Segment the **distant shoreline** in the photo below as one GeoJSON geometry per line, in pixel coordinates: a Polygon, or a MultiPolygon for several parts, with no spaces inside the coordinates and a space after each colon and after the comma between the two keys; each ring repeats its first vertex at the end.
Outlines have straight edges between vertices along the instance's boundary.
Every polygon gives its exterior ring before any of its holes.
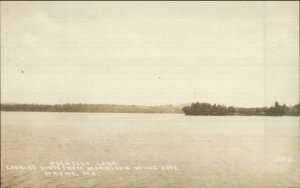
{"type": "Polygon", "coordinates": [[[235,107],[231,106],[227,107],[223,105],[212,105],[208,103],[192,103],[190,106],[186,105],[170,105],[150,106],[128,105],[102,104],[65,104],[53,105],[31,104],[1,104],[1,111],[20,112],[54,112],[85,113],[143,113],[168,114],[184,114],[188,116],[299,116],[299,104],[289,107],[275,103],[275,107],[259,107],[253,108],[235,107]]]}
{"type": "Polygon", "coordinates": [[[79,114],[172,114],[176,115],[175,114],[192,117],[212,117],[241,117],[239,116],[246,117],[284,117],[300,117],[296,115],[287,115],[279,116],[261,115],[187,115],[182,112],[178,113],[166,113],[148,112],[67,112],[49,111],[15,111],[1,110],[1,112],[17,112],[24,113],[22,112],[31,113],[65,113],[72,114],[70,113],[79,114]]]}
{"type": "Polygon", "coordinates": [[[122,114],[179,114],[186,115],[182,112],[174,113],[176,112],[171,113],[165,112],[166,113],[154,112],[87,112],[71,111],[24,111],[18,110],[20,111],[5,110],[1,110],[1,112],[27,112],[31,113],[29,112],[37,113],[35,112],[48,113],[79,113],[77,114],[81,113],[85,114],[84,113],[100,114],[102,113],[103,114],[119,114],[117,113],[122,114]]]}
{"type": "Polygon", "coordinates": [[[66,104],[52,105],[30,104],[1,104],[1,111],[13,111],[36,112],[65,112],[98,113],[175,113],[179,114],[183,113],[182,110],[182,106],[165,105],[157,106],[149,106],[127,105],[104,104],[66,104]]]}

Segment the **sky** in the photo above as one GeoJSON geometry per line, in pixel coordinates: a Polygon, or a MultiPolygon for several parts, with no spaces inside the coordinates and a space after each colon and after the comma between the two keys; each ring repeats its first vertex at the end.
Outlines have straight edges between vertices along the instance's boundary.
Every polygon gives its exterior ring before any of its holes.
{"type": "Polygon", "coordinates": [[[152,105],[179,104],[194,102],[205,102],[246,107],[259,106],[272,106],[276,100],[281,104],[293,105],[299,102],[299,2],[265,2],[261,1],[229,2],[181,1],[147,2],[82,2],[78,1],[68,2],[15,2],[1,2],[1,103],[25,103],[48,104],[77,103],[120,104],[152,105]]]}

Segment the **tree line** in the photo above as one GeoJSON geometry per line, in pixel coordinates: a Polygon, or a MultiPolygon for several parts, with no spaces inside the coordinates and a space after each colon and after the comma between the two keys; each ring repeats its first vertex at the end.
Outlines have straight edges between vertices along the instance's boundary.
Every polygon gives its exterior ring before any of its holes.
{"type": "Polygon", "coordinates": [[[174,107],[170,105],[158,106],[148,106],[126,105],[103,104],[71,104],[67,103],[69,104],[48,105],[34,104],[1,104],[1,111],[21,111],[44,112],[76,112],[105,113],[182,113],[180,108],[174,108],[174,107]]]}
{"type": "Polygon", "coordinates": [[[187,115],[258,115],[277,116],[281,116],[285,115],[292,116],[299,116],[299,108],[300,110],[299,104],[292,106],[286,106],[285,104],[281,105],[277,102],[275,102],[275,105],[270,107],[263,107],[249,108],[239,107],[220,105],[206,103],[202,103],[196,102],[198,103],[193,103],[189,106],[182,107],[182,111],[187,115]]]}
{"type": "Polygon", "coordinates": [[[268,107],[261,107],[251,108],[239,107],[220,105],[205,103],[201,103],[197,102],[187,106],[182,107],[182,106],[165,105],[157,106],[148,106],[126,105],[102,104],[64,104],[52,105],[30,104],[1,104],[1,111],[21,111],[44,112],[81,112],[104,113],[181,113],[183,112],[187,115],[256,115],[281,116],[285,115],[294,116],[299,116],[299,104],[292,106],[281,105],[277,102],[275,102],[274,106],[268,107]]]}

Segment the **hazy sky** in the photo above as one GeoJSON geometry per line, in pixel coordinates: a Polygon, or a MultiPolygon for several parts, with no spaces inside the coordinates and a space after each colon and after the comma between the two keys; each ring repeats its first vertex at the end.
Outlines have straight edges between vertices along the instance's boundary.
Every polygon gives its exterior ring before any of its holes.
{"type": "Polygon", "coordinates": [[[161,104],[178,104],[197,101],[239,106],[270,106],[276,101],[290,105],[298,104],[299,98],[299,2],[174,2],[32,2],[1,2],[1,102],[34,103],[100,103],[156,105],[161,104]]]}

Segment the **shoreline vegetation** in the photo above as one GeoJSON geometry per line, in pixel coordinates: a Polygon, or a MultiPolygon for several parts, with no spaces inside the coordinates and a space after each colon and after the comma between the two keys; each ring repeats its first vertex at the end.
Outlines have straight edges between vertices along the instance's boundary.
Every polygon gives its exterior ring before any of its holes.
{"type": "Polygon", "coordinates": [[[268,107],[263,107],[249,108],[239,107],[220,105],[205,103],[200,103],[196,102],[198,103],[193,103],[189,106],[187,106],[183,107],[182,111],[187,115],[205,115],[216,116],[233,115],[254,116],[299,116],[299,108],[300,108],[299,104],[292,106],[286,106],[285,104],[281,105],[277,102],[275,102],[274,106],[268,107]]]}
{"type": "Polygon", "coordinates": [[[1,104],[1,111],[21,111],[44,112],[69,112],[102,113],[182,113],[182,106],[167,105],[155,106],[128,105],[105,104],[79,104],[81,103],[73,104],[68,103],[66,104],[47,105],[35,104],[1,104]]]}
{"type": "Polygon", "coordinates": [[[300,107],[299,104],[292,106],[281,105],[277,102],[275,102],[274,106],[268,107],[254,107],[250,108],[229,106],[205,103],[196,102],[196,103],[187,104],[179,105],[169,105],[151,106],[129,105],[102,104],[62,104],[52,105],[30,104],[1,104],[1,111],[17,111],[40,112],[68,112],[103,113],[184,113],[185,115],[200,116],[198,115],[213,116],[234,116],[232,115],[241,116],[299,116],[300,107]]]}

